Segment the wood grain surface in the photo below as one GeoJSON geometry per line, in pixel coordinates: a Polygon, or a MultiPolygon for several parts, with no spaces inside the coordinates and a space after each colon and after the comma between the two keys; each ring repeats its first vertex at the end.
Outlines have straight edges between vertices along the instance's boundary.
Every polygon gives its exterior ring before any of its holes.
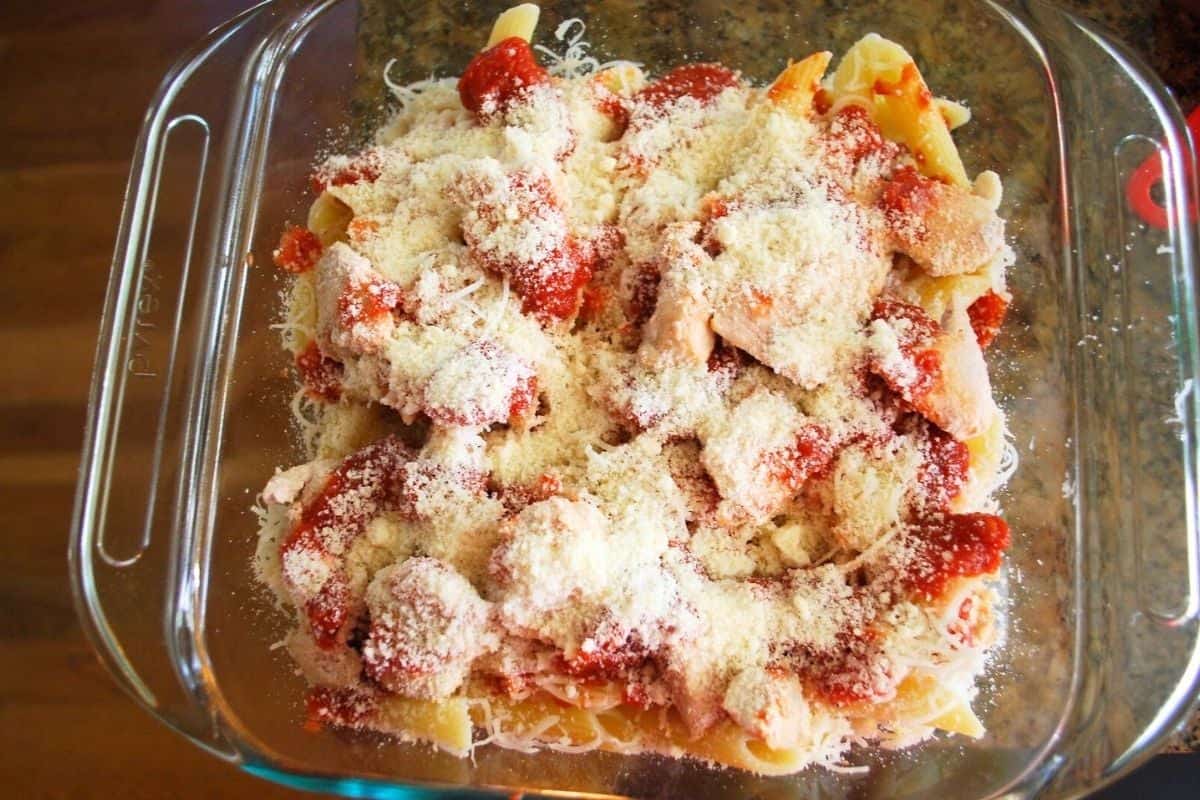
{"type": "Polygon", "coordinates": [[[197,749],[141,711],[110,680],[92,654],[76,622],[66,576],[66,544],[96,332],[134,138],[156,84],[172,62],[209,28],[250,4],[249,0],[168,3],[124,0],[60,1],[0,3],[0,230],[0,358],[4,364],[0,405],[0,530],[5,539],[0,562],[0,797],[121,798],[296,797],[295,793],[251,777],[197,749]]]}

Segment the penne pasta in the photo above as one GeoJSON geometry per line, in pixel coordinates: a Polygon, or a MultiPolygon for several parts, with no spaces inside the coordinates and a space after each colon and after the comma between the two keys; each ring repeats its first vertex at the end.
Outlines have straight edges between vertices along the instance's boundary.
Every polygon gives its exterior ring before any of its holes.
{"type": "Polygon", "coordinates": [[[800,61],[790,64],[776,79],[767,91],[767,97],[773,104],[787,109],[793,113],[806,116],[812,114],[814,96],[820,88],[820,82],[832,57],[832,53],[822,52],[815,53],[800,61]]]}
{"type": "Polygon", "coordinates": [[[393,696],[382,700],[376,713],[379,726],[383,729],[423,741],[428,741],[455,755],[465,755],[470,751],[472,744],[472,722],[469,709],[469,702],[463,698],[449,698],[434,702],[393,696]]]}
{"type": "Polygon", "coordinates": [[[501,13],[497,18],[494,24],[485,48],[489,48],[508,38],[517,37],[531,42],[540,14],[540,7],[532,3],[526,3],[511,8],[501,13]]]}
{"type": "Polygon", "coordinates": [[[347,227],[354,214],[347,205],[327,191],[323,191],[308,209],[307,227],[317,235],[322,245],[326,247],[340,241],[345,241],[347,227]]]}
{"type": "Polygon", "coordinates": [[[984,735],[985,729],[981,721],[967,703],[960,701],[930,721],[932,726],[948,733],[964,735],[974,739],[979,739],[984,735]]]}
{"type": "Polygon", "coordinates": [[[936,103],[911,56],[899,45],[875,34],[868,34],[851,47],[843,57],[832,77],[831,88],[835,96],[852,98],[865,105],[885,137],[906,145],[915,153],[922,173],[965,187],[970,184],[950,132],[953,122],[962,120],[963,114],[956,109],[949,110],[949,117],[942,116],[948,105],[936,103]]]}
{"type": "Polygon", "coordinates": [[[968,123],[971,118],[971,112],[965,105],[945,98],[935,98],[934,103],[950,130],[954,130],[968,123]]]}

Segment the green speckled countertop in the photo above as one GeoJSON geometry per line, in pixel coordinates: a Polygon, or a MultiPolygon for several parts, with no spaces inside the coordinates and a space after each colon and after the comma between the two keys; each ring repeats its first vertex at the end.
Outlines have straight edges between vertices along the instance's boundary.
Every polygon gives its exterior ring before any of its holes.
{"type": "MultiPolygon", "coordinates": [[[[896,4],[752,0],[749,4],[701,0],[688,6],[689,24],[678,24],[677,13],[658,0],[543,2],[553,19],[580,17],[593,23],[597,56],[637,57],[651,65],[678,61],[674,54],[723,61],[762,81],[770,78],[781,66],[778,47],[768,46],[784,37],[810,48],[840,51],[869,29],[902,41],[914,54],[935,91],[967,98],[982,124],[967,127],[959,143],[968,165],[995,166],[1005,172],[1010,228],[1032,243],[1027,249],[1018,244],[1018,271],[1024,258],[1033,281],[1027,292],[1062,290],[1054,274],[1052,219],[1056,200],[1045,173],[1052,161],[1047,141],[1048,113],[1043,85],[1016,53],[1023,45],[1000,41],[994,23],[977,18],[969,3],[943,0],[937,18],[917,19],[896,4]],[[997,64],[1024,66],[1024,79],[997,64]]],[[[1027,531],[1021,555],[1014,554],[1016,581],[1044,587],[1023,602],[1014,625],[1026,635],[1044,627],[1047,632],[1028,651],[1011,657],[1011,675],[1042,675],[1045,703],[1031,702],[1027,681],[998,679],[992,733],[1008,746],[1024,746],[1038,736],[1049,708],[1068,690],[1070,648],[1053,620],[1070,613],[1061,565],[1069,556],[1064,539],[1069,506],[1058,487],[1068,471],[1073,447],[1068,436],[1064,447],[1047,445],[1070,429],[1061,385],[1036,384],[1020,376],[1023,350],[1053,353],[1062,321],[1050,310],[1023,311],[1017,287],[1011,362],[993,367],[1002,392],[1013,385],[1008,396],[1011,421],[1045,417],[1017,432],[1016,443],[1029,453],[1014,483],[1023,483],[1005,499],[1006,513],[1027,531]]],[[[383,64],[397,58],[393,75],[402,82],[459,72],[487,34],[494,8],[434,1],[364,0],[359,34],[360,77],[355,106],[365,131],[380,119],[383,64]]],[[[1185,113],[1200,104],[1200,1],[1126,3],[1120,0],[1063,0],[1062,6],[1103,26],[1141,55],[1174,93],[1185,113]]],[[[1177,508],[1164,515],[1141,492],[1177,486],[1178,454],[1168,447],[1143,455],[1132,481],[1147,518],[1177,528],[1177,508]]],[[[1138,681],[1170,683],[1176,664],[1155,661],[1158,644],[1150,633],[1126,634],[1133,642],[1132,664],[1107,666],[1108,653],[1091,651],[1085,657],[1105,662],[1104,669],[1128,670],[1124,693],[1140,694],[1138,681]]],[[[1086,701],[1108,703],[1114,742],[1147,715],[1138,700],[1123,697],[1086,701]]],[[[1166,749],[1200,750],[1200,714],[1166,749]]],[[[1148,558],[1153,567],[1178,575],[1179,560],[1171,551],[1148,558]]],[[[1163,300],[1135,284],[1133,302],[1161,309],[1163,300]]],[[[1113,595],[1127,603],[1129,594],[1143,601],[1141,585],[1120,587],[1113,595]]],[[[1133,582],[1124,566],[1113,573],[1133,582]]],[[[1094,308],[1103,316],[1108,310],[1102,303],[1094,308]]],[[[1158,420],[1138,420],[1134,428],[1158,420]]]]}

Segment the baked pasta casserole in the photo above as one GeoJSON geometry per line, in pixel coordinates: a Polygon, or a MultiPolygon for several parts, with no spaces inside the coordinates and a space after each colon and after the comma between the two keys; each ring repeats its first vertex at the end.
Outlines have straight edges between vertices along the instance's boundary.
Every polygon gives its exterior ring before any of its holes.
{"type": "Polygon", "coordinates": [[[256,575],[295,620],[284,645],[309,683],[308,725],[383,732],[463,755],[484,744],[528,750],[659,752],[775,775],[817,764],[838,768],[853,744],[905,747],[935,734],[984,735],[971,701],[1001,627],[998,573],[1011,536],[993,496],[1013,467],[984,357],[1010,303],[1000,178],[990,171],[969,178],[950,134],[970,117],[965,106],[934,96],[904,48],[870,33],[836,62],[824,51],[787,65],[770,86],[755,86],[727,65],[690,62],[653,76],[632,62],[597,63],[576,34],[565,54],[531,46],[537,7],[508,10],[460,77],[392,87],[400,108],[365,150],[318,164],[308,222],[284,231],[273,259],[289,275],[281,330],[301,385],[293,403],[308,459],[272,476],[261,493],[256,575]]]}

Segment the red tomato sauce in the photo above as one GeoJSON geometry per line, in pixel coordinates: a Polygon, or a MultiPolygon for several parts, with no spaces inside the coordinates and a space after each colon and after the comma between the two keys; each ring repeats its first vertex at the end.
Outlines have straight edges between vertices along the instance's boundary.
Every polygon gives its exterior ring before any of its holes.
{"type": "Polygon", "coordinates": [[[566,269],[559,269],[547,276],[536,275],[536,271],[518,270],[510,274],[514,289],[522,296],[523,302],[522,310],[547,321],[567,319],[575,314],[579,308],[581,300],[581,292],[593,275],[592,265],[573,239],[568,239],[564,255],[557,257],[565,260],[566,269]]]}
{"type": "Polygon", "coordinates": [[[358,324],[373,324],[389,317],[401,304],[403,297],[398,285],[389,281],[374,279],[366,283],[347,285],[338,299],[339,324],[348,331],[358,324]]]}
{"type": "Polygon", "coordinates": [[[924,309],[917,305],[890,298],[881,298],[874,303],[871,319],[906,320],[910,325],[905,340],[901,343],[903,347],[927,342],[939,332],[940,328],[924,309]]]}
{"type": "Polygon", "coordinates": [[[827,430],[819,425],[811,424],[803,427],[798,433],[793,445],[782,451],[774,453],[769,457],[772,475],[795,492],[811,478],[821,477],[828,469],[832,462],[835,454],[835,447],[827,430]]]}
{"type": "Polygon", "coordinates": [[[640,683],[628,683],[623,688],[623,695],[622,700],[623,704],[637,707],[643,710],[647,710],[654,705],[654,701],[650,696],[644,684],[640,683]]]}
{"type": "Polygon", "coordinates": [[[922,109],[928,108],[932,102],[932,94],[922,82],[915,63],[909,62],[903,67],[898,81],[894,82],[877,79],[872,88],[873,94],[899,97],[910,94],[915,95],[917,106],[922,109]]]}
{"type": "Polygon", "coordinates": [[[630,322],[639,327],[645,324],[651,318],[657,303],[658,289],[661,277],[658,267],[652,263],[639,265],[634,273],[630,292],[626,306],[626,315],[630,322]]]}
{"type": "Polygon", "coordinates": [[[593,228],[589,239],[580,242],[581,257],[590,262],[594,273],[598,273],[610,267],[625,245],[625,237],[619,226],[613,223],[603,223],[593,228]]]}
{"type": "Polygon", "coordinates": [[[989,291],[977,299],[968,308],[968,314],[973,331],[981,348],[987,348],[995,338],[999,331],[1006,316],[1009,302],[997,293],[989,291]]]}
{"type": "Polygon", "coordinates": [[[668,464],[671,477],[683,496],[688,513],[688,522],[699,524],[719,524],[715,521],[717,510],[722,499],[716,484],[704,466],[697,461],[671,459],[668,464]]]}
{"type": "Polygon", "coordinates": [[[925,217],[936,203],[938,181],[924,176],[910,165],[897,170],[890,180],[885,183],[878,203],[888,216],[889,221],[901,220],[906,217],[925,217]]]}
{"type": "Polygon", "coordinates": [[[361,726],[377,709],[377,700],[371,695],[351,689],[318,686],[310,690],[306,699],[306,721],[303,728],[315,732],[326,726],[355,728],[361,726]]]}
{"type": "MultiPolygon", "coordinates": [[[[350,595],[346,575],[342,572],[335,572],[323,585],[317,594],[305,602],[304,610],[309,622],[311,632],[316,643],[321,649],[333,649],[338,643],[341,633],[349,618],[350,595]]],[[[305,550],[320,552],[324,560],[331,562],[332,558],[329,554],[320,551],[321,545],[311,531],[306,531],[304,535],[294,540],[296,551],[305,550]]]]}
{"type": "Polygon", "coordinates": [[[639,91],[635,96],[636,100],[656,108],[661,108],[684,97],[692,97],[703,103],[708,103],[723,91],[739,84],[738,74],[718,63],[682,64],[639,91]]]}
{"type": "Polygon", "coordinates": [[[940,331],[940,326],[919,306],[892,299],[881,299],[876,301],[872,313],[872,319],[891,321],[905,320],[908,324],[898,331],[900,350],[912,365],[915,371],[915,377],[888,374],[887,370],[876,367],[878,372],[892,390],[897,392],[908,402],[916,402],[931,390],[941,376],[941,357],[939,352],[931,347],[933,340],[940,331]]]}
{"type": "Polygon", "coordinates": [[[586,680],[613,679],[621,677],[626,670],[644,662],[647,657],[640,647],[630,646],[626,643],[609,641],[597,643],[593,639],[594,647],[588,651],[580,649],[570,658],[562,656],[562,668],[564,673],[578,679],[586,680]]]}
{"type": "Polygon", "coordinates": [[[330,649],[336,645],[349,617],[349,592],[344,571],[334,563],[336,554],[342,552],[362,533],[371,516],[398,504],[400,468],[411,459],[412,454],[404,444],[394,437],[387,437],[371,444],[347,457],[328,478],[320,493],[305,506],[299,522],[281,547],[281,558],[287,575],[290,559],[319,560],[331,565],[331,574],[314,597],[304,604],[314,638],[319,647],[330,649]]]}
{"type": "Polygon", "coordinates": [[[534,410],[537,398],[538,385],[536,376],[531,375],[520,383],[511,395],[509,403],[509,420],[525,415],[528,412],[534,410]]]}
{"type": "Polygon", "coordinates": [[[967,479],[970,457],[967,446],[935,426],[931,424],[925,426],[925,442],[922,450],[924,458],[918,473],[918,484],[924,496],[924,507],[928,510],[946,510],[953,499],[958,496],[967,479]]]}
{"type": "Polygon", "coordinates": [[[607,307],[610,297],[610,291],[604,287],[589,283],[583,290],[579,312],[580,319],[584,322],[591,322],[598,321],[607,307]]]}
{"type": "Polygon", "coordinates": [[[814,94],[813,99],[813,108],[816,113],[820,115],[826,114],[832,108],[833,102],[833,98],[825,88],[818,88],[814,94]]]}
{"type": "Polygon", "coordinates": [[[947,627],[947,634],[962,646],[973,647],[975,643],[975,637],[973,627],[973,619],[974,601],[972,597],[967,597],[960,604],[956,617],[947,627]]]}
{"type": "Polygon", "coordinates": [[[804,660],[804,668],[801,676],[817,694],[830,704],[840,706],[882,700],[883,690],[891,684],[891,664],[883,654],[875,631],[868,627],[840,631],[837,635],[835,647],[808,655],[804,660]]]}
{"type": "Polygon", "coordinates": [[[741,351],[718,338],[707,362],[707,371],[712,372],[723,372],[728,374],[731,380],[736,377],[744,365],[744,359],[741,351]]]}
{"type": "Polygon", "coordinates": [[[338,402],[341,395],[341,380],[344,368],[340,362],[325,356],[315,341],[310,343],[307,348],[296,357],[295,363],[305,390],[311,399],[332,403],[338,402]]]}
{"type": "Polygon", "coordinates": [[[278,247],[272,252],[273,260],[276,266],[289,273],[300,274],[311,270],[316,264],[322,253],[323,249],[319,239],[313,232],[300,226],[290,226],[281,236],[278,247]]]}
{"type": "Polygon", "coordinates": [[[550,473],[543,473],[531,484],[508,485],[489,483],[488,489],[498,496],[508,512],[513,514],[517,513],[529,505],[548,499],[560,493],[562,488],[561,480],[555,475],[550,473]]]}
{"type": "Polygon", "coordinates": [[[380,165],[370,156],[356,159],[346,166],[336,170],[320,169],[310,177],[311,188],[315,194],[319,194],[329,188],[356,184],[362,182],[375,182],[381,174],[380,165]]]}
{"type": "Polygon", "coordinates": [[[982,513],[935,515],[916,522],[910,530],[912,553],[906,561],[901,581],[908,590],[927,600],[932,600],[944,592],[951,579],[958,577],[969,577],[992,573],[1000,567],[1004,550],[1009,546],[1011,539],[1008,524],[998,516],[982,513]]]}
{"type": "Polygon", "coordinates": [[[603,114],[612,120],[615,130],[614,139],[619,139],[624,133],[628,127],[630,118],[630,113],[624,98],[602,86],[596,86],[596,108],[603,114]]]}
{"type": "Polygon", "coordinates": [[[526,89],[549,81],[549,75],[537,62],[529,43],[520,37],[511,37],[476,55],[465,69],[458,83],[458,89],[462,105],[482,119],[504,112],[526,89]]]}
{"type": "MultiPolygon", "coordinates": [[[[508,277],[511,286],[523,300],[522,310],[547,322],[570,318],[579,310],[582,290],[590,280],[597,265],[609,261],[623,244],[619,231],[611,226],[604,227],[594,239],[582,242],[567,233],[565,216],[560,209],[552,187],[544,176],[517,173],[506,177],[514,208],[521,217],[538,217],[547,220],[547,225],[561,226],[561,235],[540,261],[534,262],[479,251],[477,242],[468,231],[464,231],[468,246],[485,268],[508,277]]],[[[478,214],[496,228],[511,225],[510,210],[482,202],[478,207],[478,214]]]]}
{"type": "Polygon", "coordinates": [[[832,120],[828,131],[820,135],[819,140],[822,146],[833,156],[846,159],[853,165],[876,153],[883,152],[893,156],[899,153],[899,147],[884,138],[879,128],[871,119],[866,109],[856,105],[847,105],[839,110],[832,120]]]}

